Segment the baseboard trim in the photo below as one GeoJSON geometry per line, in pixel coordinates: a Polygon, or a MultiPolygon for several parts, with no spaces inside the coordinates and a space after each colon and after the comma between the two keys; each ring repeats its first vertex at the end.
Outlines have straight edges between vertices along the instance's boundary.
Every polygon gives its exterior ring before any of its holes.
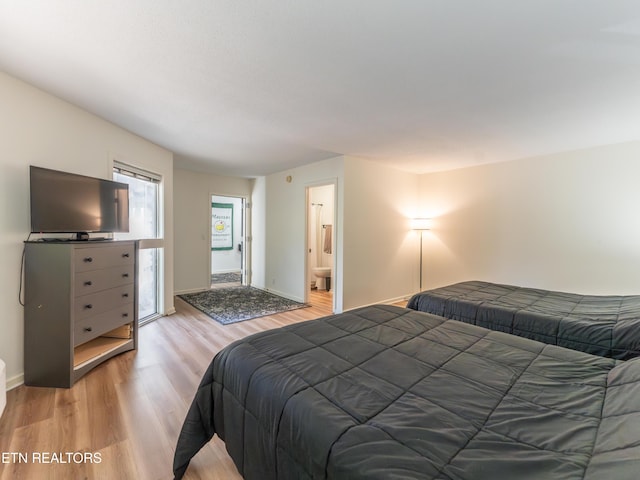
{"type": "Polygon", "coordinates": [[[209,287],[203,287],[205,288],[200,288],[190,289],[178,291],[174,292],[174,296],[178,296],[184,294],[198,293],[201,292],[209,290],[209,287]]]}
{"type": "Polygon", "coordinates": [[[297,297],[281,292],[277,290],[252,286],[252,288],[255,288],[284,298],[301,303],[304,303],[304,299],[297,297]]]}
{"type": "Polygon", "coordinates": [[[397,302],[403,301],[407,301],[412,295],[402,295],[404,296],[399,296],[397,297],[384,300],[377,301],[370,303],[357,306],[351,307],[345,310],[346,311],[352,310],[369,306],[383,304],[393,304],[397,302]]]}
{"type": "Polygon", "coordinates": [[[24,373],[22,373],[11,378],[7,379],[7,383],[6,388],[7,391],[11,390],[24,384],[24,373]]]}

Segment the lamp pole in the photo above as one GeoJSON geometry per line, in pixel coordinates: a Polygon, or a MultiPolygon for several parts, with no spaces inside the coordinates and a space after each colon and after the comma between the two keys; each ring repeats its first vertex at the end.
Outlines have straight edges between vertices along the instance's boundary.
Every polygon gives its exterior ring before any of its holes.
{"type": "Polygon", "coordinates": [[[419,269],[420,267],[419,278],[419,288],[422,292],[423,274],[423,231],[431,229],[431,219],[427,218],[414,218],[411,222],[411,228],[420,232],[420,262],[419,269]]]}
{"type": "Polygon", "coordinates": [[[420,230],[420,263],[419,261],[420,266],[419,279],[420,277],[419,283],[420,287],[419,290],[422,291],[423,272],[423,231],[425,230],[420,230]]]}

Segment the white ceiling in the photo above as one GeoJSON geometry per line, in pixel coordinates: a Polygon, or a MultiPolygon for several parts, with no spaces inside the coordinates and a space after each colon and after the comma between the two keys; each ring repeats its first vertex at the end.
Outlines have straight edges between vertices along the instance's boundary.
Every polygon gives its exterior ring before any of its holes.
{"type": "Polygon", "coordinates": [[[0,69],[52,93],[175,152],[176,165],[231,175],[251,176],[267,174],[342,154],[364,157],[420,173],[640,139],[640,1],[596,0],[0,0],[0,69]]]}

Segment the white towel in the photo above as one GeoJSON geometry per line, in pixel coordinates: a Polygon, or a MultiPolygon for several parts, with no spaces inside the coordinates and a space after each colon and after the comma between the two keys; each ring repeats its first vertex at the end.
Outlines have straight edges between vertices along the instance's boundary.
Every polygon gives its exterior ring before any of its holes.
{"type": "Polygon", "coordinates": [[[325,225],[325,230],[324,241],[323,252],[329,254],[333,253],[332,252],[332,225],[325,225]]]}

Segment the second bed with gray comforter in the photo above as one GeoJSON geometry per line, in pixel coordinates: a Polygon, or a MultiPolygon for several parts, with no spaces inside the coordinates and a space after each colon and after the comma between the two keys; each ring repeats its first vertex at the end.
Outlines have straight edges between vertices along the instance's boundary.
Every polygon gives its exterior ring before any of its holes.
{"type": "Polygon", "coordinates": [[[407,307],[413,309],[516,335],[597,355],[620,359],[629,359],[640,356],[640,295],[626,296],[611,295],[607,296],[585,295],[528,288],[477,281],[468,281],[418,293],[409,300],[407,307]]]}

